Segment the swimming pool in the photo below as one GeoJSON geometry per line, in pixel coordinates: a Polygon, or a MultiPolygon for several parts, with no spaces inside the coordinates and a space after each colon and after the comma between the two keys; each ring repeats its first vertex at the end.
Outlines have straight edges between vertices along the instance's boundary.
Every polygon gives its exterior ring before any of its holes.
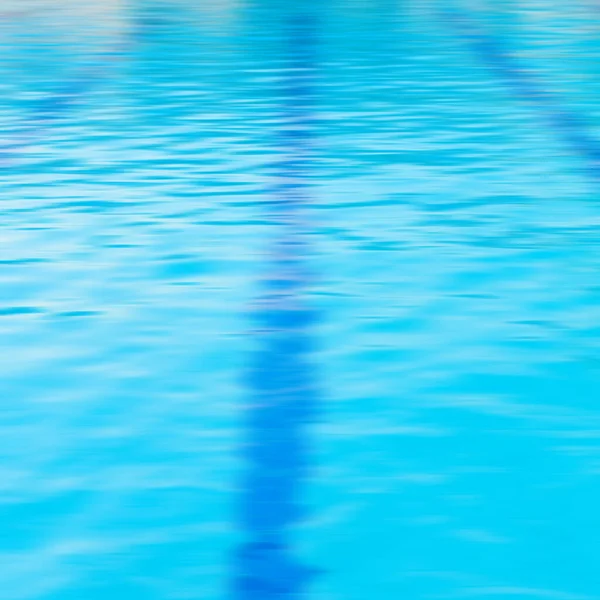
{"type": "Polygon", "coordinates": [[[199,7],[180,0],[176,3],[129,3],[119,15],[125,26],[73,59],[54,40],[41,47],[30,39],[3,68],[20,77],[6,78],[0,117],[3,123],[0,320],[3,360],[1,585],[9,599],[319,598],[353,600],[372,598],[599,598],[597,555],[600,392],[597,180],[593,158],[598,129],[593,5],[583,0],[564,8],[553,2],[328,2],[307,13],[272,0],[199,7]],[[36,67],[48,45],[56,49],[46,78],[36,67]]]}

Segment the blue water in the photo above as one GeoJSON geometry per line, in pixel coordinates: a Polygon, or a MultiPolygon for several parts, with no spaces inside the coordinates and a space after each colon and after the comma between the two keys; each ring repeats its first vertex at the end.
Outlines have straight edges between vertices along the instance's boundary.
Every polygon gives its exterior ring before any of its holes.
{"type": "Polygon", "coordinates": [[[598,515],[600,460],[600,287],[596,281],[600,260],[597,164],[592,159],[599,139],[597,8],[584,0],[563,6],[549,0],[492,2],[330,2],[302,9],[270,0],[202,6],[182,0],[128,4],[122,37],[69,51],[48,24],[43,40],[6,38],[2,74],[0,318],[2,357],[0,590],[6,600],[114,600],[309,598],[333,600],[467,598],[587,600],[600,598],[598,515]]]}

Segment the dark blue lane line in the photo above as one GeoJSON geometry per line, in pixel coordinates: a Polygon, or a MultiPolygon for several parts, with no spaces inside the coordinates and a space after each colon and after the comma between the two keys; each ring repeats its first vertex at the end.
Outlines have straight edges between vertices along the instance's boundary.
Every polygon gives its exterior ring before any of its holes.
{"type": "Polygon", "coordinates": [[[512,91],[518,97],[531,103],[544,117],[557,134],[576,152],[586,160],[588,168],[595,177],[600,176],[600,140],[591,134],[584,119],[566,107],[557,95],[545,89],[543,84],[535,74],[525,69],[518,59],[505,48],[500,40],[488,32],[464,11],[455,5],[449,6],[445,1],[439,9],[440,16],[451,25],[458,34],[480,58],[512,91]]]}
{"type": "Polygon", "coordinates": [[[275,166],[277,184],[270,191],[270,201],[266,203],[269,217],[278,234],[272,247],[266,276],[261,283],[262,290],[250,313],[257,327],[253,333],[257,347],[247,373],[249,404],[245,412],[244,442],[242,451],[245,468],[239,499],[239,523],[244,539],[234,558],[231,596],[236,600],[267,600],[301,597],[318,570],[304,564],[295,551],[291,537],[293,527],[306,517],[301,494],[311,471],[311,426],[318,417],[320,394],[313,357],[315,348],[312,329],[318,316],[306,297],[312,279],[305,264],[308,248],[307,232],[303,224],[304,210],[310,200],[309,183],[311,147],[315,25],[308,16],[296,16],[289,22],[280,137],[280,156],[275,166]]]}

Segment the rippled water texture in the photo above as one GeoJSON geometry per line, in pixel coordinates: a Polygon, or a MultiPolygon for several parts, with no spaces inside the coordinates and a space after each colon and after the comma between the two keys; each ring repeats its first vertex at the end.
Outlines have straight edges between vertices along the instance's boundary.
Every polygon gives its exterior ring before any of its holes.
{"type": "Polygon", "coordinates": [[[72,0],[4,0],[0,14],[0,324],[2,417],[0,421],[0,594],[5,600],[328,599],[599,599],[600,353],[599,302],[600,46],[600,6],[591,0],[329,0],[325,2],[146,0],[83,2],[72,0]]]}

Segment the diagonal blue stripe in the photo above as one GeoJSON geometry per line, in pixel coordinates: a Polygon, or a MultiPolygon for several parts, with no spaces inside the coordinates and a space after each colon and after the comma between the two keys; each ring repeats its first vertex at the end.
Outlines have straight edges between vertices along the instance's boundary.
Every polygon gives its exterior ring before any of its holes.
{"type": "Polygon", "coordinates": [[[533,104],[559,136],[586,160],[588,166],[594,176],[600,175],[600,141],[590,133],[584,119],[564,106],[559,97],[545,89],[541,81],[530,71],[526,70],[519,60],[505,49],[502,43],[470,17],[468,13],[456,6],[445,6],[440,9],[440,14],[483,61],[513,92],[516,96],[533,104]]]}

